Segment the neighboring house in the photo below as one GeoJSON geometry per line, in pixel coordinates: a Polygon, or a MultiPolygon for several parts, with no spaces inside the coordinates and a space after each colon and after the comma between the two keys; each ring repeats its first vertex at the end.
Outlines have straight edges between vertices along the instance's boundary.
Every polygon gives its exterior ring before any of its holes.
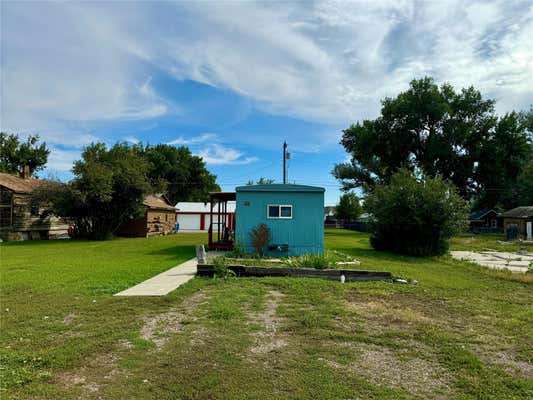
{"type": "Polygon", "coordinates": [[[368,213],[363,213],[356,218],[356,222],[364,223],[367,224],[370,218],[370,214],[368,213]]]}
{"type": "MultiPolygon", "coordinates": [[[[208,231],[211,224],[210,216],[211,210],[210,203],[198,202],[178,202],[175,207],[177,211],[177,221],[179,224],[179,231],[208,231]]],[[[230,230],[234,230],[235,212],[235,201],[227,201],[227,215],[228,213],[227,223],[230,230]]],[[[217,215],[218,209],[214,209],[215,216],[213,218],[215,223],[217,223],[218,219],[217,215]]],[[[216,203],[213,208],[218,207],[216,203]]]]}
{"type": "Polygon", "coordinates": [[[328,222],[326,221],[336,220],[335,216],[336,206],[325,206],[324,209],[324,221],[328,222]]]}
{"type": "Polygon", "coordinates": [[[500,214],[499,215],[503,220],[504,229],[507,236],[510,228],[513,229],[517,229],[518,233],[518,237],[522,239],[533,240],[533,206],[524,206],[522,207],[518,207],[507,211],[500,214]]]}
{"type": "Polygon", "coordinates": [[[469,222],[469,231],[475,233],[496,233],[503,232],[503,221],[495,210],[491,209],[480,209],[470,213],[469,222]]]}
{"type": "Polygon", "coordinates": [[[290,184],[272,184],[268,185],[241,186],[236,188],[236,214],[235,239],[238,244],[248,252],[254,252],[250,236],[251,230],[261,224],[265,224],[270,230],[271,239],[267,247],[267,254],[282,256],[290,256],[306,254],[324,254],[324,188],[318,187],[290,184]]]}
{"type": "Polygon", "coordinates": [[[30,177],[24,178],[29,175],[28,171],[20,177],[15,175],[0,173],[0,239],[9,241],[68,238],[68,223],[63,219],[43,212],[45,211],[32,201],[32,193],[37,189],[46,184],[47,180],[35,179],[30,177]]]}
{"type": "Polygon", "coordinates": [[[146,208],[145,214],[141,218],[131,219],[120,226],[116,233],[117,236],[132,237],[144,237],[164,235],[174,232],[176,221],[176,211],[174,207],[164,195],[149,195],[144,198],[143,204],[146,208]]]}
{"type": "Polygon", "coordinates": [[[337,222],[338,222],[335,215],[335,211],[336,207],[334,206],[325,206],[324,209],[324,226],[327,228],[337,228],[339,227],[337,222]]]}

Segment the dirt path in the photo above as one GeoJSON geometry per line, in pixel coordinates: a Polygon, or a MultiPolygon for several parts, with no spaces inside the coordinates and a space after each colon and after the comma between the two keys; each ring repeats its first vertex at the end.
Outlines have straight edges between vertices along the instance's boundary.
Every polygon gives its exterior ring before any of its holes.
{"type": "Polygon", "coordinates": [[[254,354],[265,354],[283,348],[287,344],[285,336],[278,331],[283,319],[277,316],[277,310],[281,300],[284,296],[284,294],[278,291],[272,290],[267,293],[267,298],[264,311],[252,313],[249,315],[252,322],[260,325],[261,330],[255,334],[255,339],[254,344],[249,351],[254,354]]]}

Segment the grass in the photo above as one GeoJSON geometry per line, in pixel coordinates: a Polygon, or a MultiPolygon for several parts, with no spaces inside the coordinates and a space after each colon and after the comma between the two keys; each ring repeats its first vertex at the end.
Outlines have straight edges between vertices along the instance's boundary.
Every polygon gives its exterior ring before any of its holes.
{"type": "MultiPolygon", "coordinates": [[[[24,399],[89,398],[122,399],[261,399],[265,398],[338,399],[527,399],[533,396],[533,283],[511,274],[492,271],[448,258],[414,258],[372,251],[366,234],[340,230],[326,231],[326,247],[351,255],[362,262],[361,268],[391,271],[395,275],[418,279],[418,286],[383,283],[340,283],[316,279],[263,278],[215,279],[195,279],[163,298],[116,298],[111,295],[193,256],[193,245],[205,241],[205,236],[192,234],[146,239],[122,239],[105,242],[31,242],[1,244],[1,334],[0,341],[2,398],[24,399]]],[[[476,236],[477,242],[454,239],[452,248],[492,246],[492,238],[476,236]]]]}
{"type": "Polygon", "coordinates": [[[521,244],[518,242],[505,242],[504,234],[480,234],[476,235],[470,234],[465,234],[453,238],[451,241],[451,248],[454,250],[483,251],[490,250],[514,252],[521,249],[525,249],[533,253],[533,244],[521,244]]]}

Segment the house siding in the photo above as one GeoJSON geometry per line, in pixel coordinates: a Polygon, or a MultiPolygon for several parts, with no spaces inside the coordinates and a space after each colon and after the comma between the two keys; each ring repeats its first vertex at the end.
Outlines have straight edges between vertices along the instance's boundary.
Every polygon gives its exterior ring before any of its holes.
{"type": "Polygon", "coordinates": [[[2,195],[1,196],[2,200],[3,216],[6,216],[10,214],[10,218],[3,218],[0,222],[0,239],[10,241],[16,241],[34,239],[50,239],[61,236],[68,236],[68,223],[64,219],[53,216],[40,216],[44,209],[38,209],[36,213],[32,215],[32,195],[28,193],[17,193],[1,186],[2,195]]]}
{"type": "Polygon", "coordinates": [[[507,231],[510,225],[518,225],[519,237],[525,240],[527,236],[526,225],[527,222],[533,222],[533,218],[504,218],[504,224],[505,234],[507,234],[507,231]]]}
{"type": "Polygon", "coordinates": [[[290,192],[278,191],[274,192],[260,191],[244,191],[240,193],[237,189],[236,198],[236,215],[235,236],[237,244],[242,247],[248,252],[253,252],[250,235],[252,229],[263,223],[270,229],[271,235],[270,245],[288,245],[288,252],[281,252],[277,250],[266,251],[272,255],[283,255],[324,254],[324,196],[323,192],[290,192]],[[292,219],[271,219],[267,217],[267,205],[292,205],[292,219]]]}

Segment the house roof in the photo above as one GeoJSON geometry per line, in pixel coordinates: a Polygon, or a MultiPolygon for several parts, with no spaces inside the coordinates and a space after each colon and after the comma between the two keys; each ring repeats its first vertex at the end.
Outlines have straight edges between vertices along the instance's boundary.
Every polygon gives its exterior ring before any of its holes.
{"type": "Polygon", "coordinates": [[[226,201],[235,201],[236,199],[236,193],[234,192],[211,192],[209,193],[211,200],[226,201]]]}
{"type": "Polygon", "coordinates": [[[270,184],[268,185],[254,185],[240,186],[236,188],[236,192],[313,192],[322,193],[326,190],[324,188],[312,186],[292,184],[270,184]]]}
{"type": "Polygon", "coordinates": [[[507,211],[500,214],[500,217],[509,218],[532,218],[533,216],[533,206],[521,206],[523,207],[518,207],[507,211]]]}
{"type": "Polygon", "coordinates": [[[4,173],[0,173],[0,186],[4,186],[8,189],[18,193],[30,193],[44,183],[48,181],[32,178],[28,178],[24,179],[18,176],[10,174],[4,173]]]}
{"type": "Polygon", "coordinates": [[[485,216],[486,215],[492,212],[496,214],[498,214],[495,210],[491,209],[479,209],[481,210],[477,210],[470,213],[470,220],[473,221],[479,220],[485,216]]]}
{"type": "Polygon", "coordinates": [[[170,210],[175,211],[175,209],[166,197],[167,196],[161,195],[147,195],[144,199],[143,204],[148,207],[150,208],[157,209],[170,210]]]}
{"type": "MultiPolygon", "coordinates": [[[[210,213],[210,203],[198,202],[178,202],[175,207],[179,212],[205,213],[210,213]]],[[[235,201],[228,201],[227,206],[227,212],[231,213],[235,212],[235,201]]],[[[218,207],[219,206],[215,205],[213,211],[218,211],[218,207]]]]}

